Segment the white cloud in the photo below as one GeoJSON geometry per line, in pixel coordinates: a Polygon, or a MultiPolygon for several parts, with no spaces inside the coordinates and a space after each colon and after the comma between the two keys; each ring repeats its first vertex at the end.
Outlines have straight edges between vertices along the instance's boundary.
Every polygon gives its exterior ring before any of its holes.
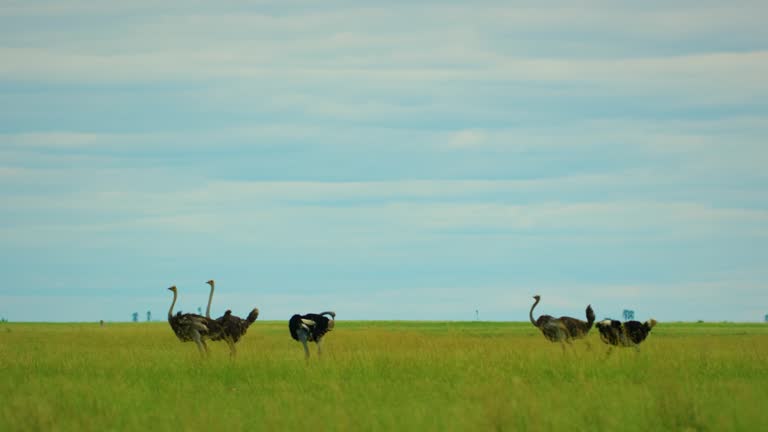
{"type": "MultiPolygon", "coordinates": [[[[91,2],[7,2],[0,6],[0,80],[5,82],[0,148],[1,244],[19,289],[48,286],[54,290],[89,282],[67,273],[116,272],[127,262],[159,280],[213,263],[238,267],[233,274],[272,264],[291,269],[272,282],[298,275],[294,264],[314,265],[341,281],[357,270],[363,283],[359,297],[331,292],[331,302],[349,310],[374,312],[377,305],[400,307],[397,317],[408,317],[440,296],[436,320],[460,313],[472,301],[464,291],[476,291],[507,306],[525,310],[533,290],[545,294],[550,310],[584,308],[569,288],[617,309],[622,301],[652,302],[671,297],[679,309],[697,291],[712,304],[729,303],[722,293],[732,288],[755,298],[768,222],[764,201],[766,120],[763,113],[768,67],[764,2],[717,3],[549,4],[492,2],[449,6],[439,2],[368,7],[349,3],[261,2],[256,5],[140,1],[107,5],[91,2]],[[648,273],[613,276],[621,282],[599,284],[570,267],[572,261],[597,267],[623,253],[627,269],[649,265],[648,273]],[[524,261],[518,270],[551,265],[577,277],[563,284],[540,272],[529,287],[509,275],[494,277],[483,272],[503,274],[513,258],[524,261]],[[444,287],[432,279],[445,268],[468,267],[449,275],[457,286],[444,287]],[[391,287],[377,283],[380,269],[403,269],[391,287]],[[418,258],[427,269],[419,280],[410,264],[418,258]],[[397,298],[413,292],[413,306],[398,305],[397,298]],[[714,275],[712,286],[698,281],[714,275]]],[[[272,292],[270,309],[306,300],[272,292]]],[[[736,302],[728,306],[744,310],[751,305],[736,302]]]]}
{"type": "MultiPolygon", "coordinates": [[[[164,14],[136,14],[149,6],[129,6],[133,13],[109,25],[39,28],[37,32],[7,32],[1,51],[0,79],[83,83],[212,81],[237,80],[235,88],[243,88],[246,82],[292,82],[316,83],[315,87],[348,87],[363,80],[371,86],[435,87],[438,83],[521,82],[573,83],[625,95],[643,95],[653,91],[677,94],[710,103],[749,101],[764,93],[762,79],[768,72],[768,55],[762,42],[768,34],[760,19],[766,6],[758,4],[690,8],[658,5],[651,8],[597,5],[581,6],[518,7],[493,4],[465,6],[428,5],[424,6],[398,5],[388,8],[330,5],[322,11],[294,8],[281,15],[256,7],[246,11],[206,10],[196,15],[180,4],[164,14]],[[629,45],[638,39],[657,46],[667,43],[678,45],[681,37],[689,37],[694,48],[655,56],[651,51],[619,50],[610,55],[590,51],[605,41],[620,40],[629,45]],[[702,50],[696,38],[709,37],[716,39],[736,34],[755,40],[738,49],[702,50]],[[576,42],[578,49],[562,50],[576,42]]],[[[66,12],[84,9],[98,17],[101,12],[115,19],[122,7],[100,10],[97,4],[84,3],[65,8],[52,4],[24,11],[15,6],[4,8],[5,16],[66,12]]]]}
{"type": "Polygon", "coordinates": [[[4,232],[6,237],[24,243],[36,237],[48,239],[90,233],[105,233],[138,229],[169,233],[217,233],[235,242],[252,240],[240,239],[239,232],[257,232],[266,237],[282,237],[294,229],[299,241],[302,236],[322,239],[342,233],[364,233],[368,237],[388,237],[397,232],[429,236],[436,232],[480,229],[509,234],[561,231],[564,237],[569,233],[591,233],[595,235],[654,239],[673,238],[708,238],[721,232],[734,236],[765,237],[768,233],[768,210],[741,208],[719,208],[700,203],[672,201],[667,202],[626,200],[568,202],[542,201],[520,204],[494,202],[498,197],[521,192],[532,194],[555,190],[600,189],[600,184],[623,181],[618,175],[531,181],[416,181],[370,182],[212,182],[200,187],[187,186],[162,192],[144,189],[117,191],[108,190],[69,194],[65,200],[47,197],[7,197],[6,204],[18,212],[75,213],[83,216],[56,224],[18,221],[4,232]],[[477,202],[477,196],[489,197],[477,202]]]}
{"type": "MultiPolygon", "coordinates": [[[[307,292],[233,281],[221,281],[212,310],[215,317],[231,307],[235,314],[245,315],[252,306],[260,309],[260,320],[286,320],[291,314],[335,310],[339,320],[381,319],[474,320],[474,310],[478,309],[482,320],[507,321],[527,321],[533,293],[542,295],[542,301],[534,312],[534,316],[541,314],[581,316],[587,304],[591,304],[599,319],[606,317],[619,318],[623,308],[635,308],[639,320],[651,318],[663,321],[695,320],[699,319],[712,320],[761,321],[764,311],[751,306],[766,299],[761,281],[723,278],[711,281],[692,281],[676,283],[639,283],[635,284],[585,283],[574,282],[563,284],[542,283],[520,284],[465,285],[452,287],[424,286],[402,286],[370,291],[362,287],[354,292],[307,292]],[[727,292],[727,298],[719,302],[717,312],[706,306],[713,299],[721,298],[727,292]]],[[[110,295],[110,288],[103,289],[100,296],[64,295],[2,295],[0,315],[12,321],[31,320],[96,321],[100,319],[128,321],[132,311],[139,311],[141,320],[145,320],[145,310],[152,310],[154,320],[164,320],[170,301],[164,285],[156,283],[137,287],[134,296],[110,295]],[[88,309],[77,309],[76,304],[88,304],[88,309]],[[17,314],[23,310],[33,311],[31,315],[17,314]]],[[[202,281],[184,280],[166,282],[177,283],[184,291],[176,310],[193,311],[199,306],[204,307],[207,301],[207,288],[202,281]]]]}
{"type": "Polygon", "coordinates": [[[461,148],[470,148],[480,146],[484,144],[486,140],[486,136],[482,131],[474,130],[464,130],[452,134],[449,143],[450,147],[461,148]]]}
{"type": "Polygon", "coordinates": [[[710,98],[727,95],[724,90],[744,96],[764,90],[761,78],[768,73],[768,51],[739,53],[717,53],[668,57],[615,59],[536,59],[502,56],[466,67],[467,58],[461,54],[435,62],[413,61],[374,57],[361,64],[356,60],[341,59],[325,64],[309,60],[302,62],[288,61],[290,57],[265,59],[252,50],[224,49],[200,49],[171,52],[108,55],[60,51],[42,48],[0,48],[0,56],[8,60],[0,66],[0,79],[31,79],[55,81],[85,81],[94,82],[167,80],[252,79],[299,79],[343,81],[364,79],[371,83],[392,81],[407,82],[496,80],[500,81],[535,81],[591,83],[604,86],[629,85],[633,87],[615,89],[630,95],[651,88],[674,90],[678,87],[702,90],[709,87],[710,98]],[[433,64],[450,63],[457,66],[433,64]],[[54,73],[49,65],[56,65],[54,73]]]}

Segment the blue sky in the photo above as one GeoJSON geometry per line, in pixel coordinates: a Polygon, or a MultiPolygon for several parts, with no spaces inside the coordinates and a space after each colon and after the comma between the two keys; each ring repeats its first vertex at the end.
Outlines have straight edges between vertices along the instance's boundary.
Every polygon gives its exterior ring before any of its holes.
{"type": "Polygon", "coordinates": [[[768,312],[768,80],[768,6],[763,2],[546,2],[368,2],[352,1],[152,2],[139,0],[122,4],[86,1],[6,1],[0,4],[0,206],[0,316],[13,321],[62,321],[129,320],[131,312],[151,310],[161,320],[170,302],[169,285],[178,284],[182,310],[205,306],[208,278],[218,280],[214,314],[229,308],[241,316],[257,305],[264,319],[285,319],[294,313],[336,309],[340,319],[409,319],[472,320],[476,309],[484,320],[526,320],[532,294],[542,294],[541,313],[579,315],[590,302],[599,317],[618,317],[624,308],[634,309],[638,319],[758,321],[768,312]]]}

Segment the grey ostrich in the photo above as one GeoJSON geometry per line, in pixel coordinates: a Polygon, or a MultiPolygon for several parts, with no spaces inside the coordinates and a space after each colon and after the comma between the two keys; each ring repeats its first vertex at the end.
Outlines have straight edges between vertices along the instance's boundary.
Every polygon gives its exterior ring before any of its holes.
{"type": "MultiPolygon", "coordinates": [[[[533,315],[533,311],[542,298],[538,295],[533,296],[535,301],[530,310],[529,315],[531,323],[541,331],[545,338],[552,342],[566,343],[570,344],[573,340],[585,337],[591,328],[595,318],[595,314],[590,305],[587,306],[586,311],[587,322],[574,318],[565,316],[557,318],[547,315],[541,315],[538,319],[534,320],[533,315]]],[[[564,350],[566,345],[562,345],[564,350]]]]}
{"type": "Polygon", "coordinates": [[[325,334],[333,329],[335,325],[335,312],[331,311],[327,311],[319,314],[312,313],[304,315],[294,314],[289,321],[289,330],[293,339],[302,343],[305,354],[305,359],[308,360],[310,355],[307,342],[316,342],[318,349],[318,356],[322,355],[322,339],[325,334]],[[331,318],[326,317],[327,314],[331,318]]]}
{"type": "MultiPolygon", "coordinates": [[[[227,310],[224,315],[215,320],[220,331],[210,339],[216,341],[222,340],[227,343],[230,349],[230,357],[233,358],[236,356],[236,348],[235,344],[239,341],[241,337],[245,335],[250,325],[258,318],[259,312],[259,308],[253,308],[250,312],[246,319],[233,315],[231,310],[227,310]]],[[[209,299],[206,311],[206,318],[210,319],[210,310],[215,287],[215,280],[210,280],[205,283],[210,284],[210,290],[209,299]]]]}
{"type": "Polygon", "coordinates": [[[230,349],[230,357],[233,358],[236,356],[236,348],[235,344],[239,341],[241,337],[245,335],[250,325],[257,319],[259,312],[258,308],[253,308],[245,320],[232,314],[231,310],[227,310],[223,316],[216,319],[216,322],[222,327],[222,337],[213,339],[214,340],[218,340],[223,339],[228,345],[230,349]]]}
{"type": "Polygon", "coordinates": [[[217,333],[218,325],[205,317],[192,313],[183,314],[180,312],[173,316],[173,309],[177,300],[178,295],[176,285],[167,288],[173,292],[173,300],[168,313],[168,321],[172,329],[180,341],[185,342],[194,341],[202,355],[208,355],[208,348],[205,342],[205,338],[210,338],[211,335],[217,333]]]}

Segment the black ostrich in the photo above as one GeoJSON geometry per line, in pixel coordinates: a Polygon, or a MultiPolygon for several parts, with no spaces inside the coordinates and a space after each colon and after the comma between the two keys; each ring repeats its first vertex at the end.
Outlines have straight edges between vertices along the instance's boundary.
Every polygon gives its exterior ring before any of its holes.
{"type": "Polygon", "coordinates": [[[322,355],[322,339],[325,334],[334,329],[336,312],[329,311],[318,314],[311,313],[304,315],[294,314],[289,321],[289,327],[290,333],[293,339],[302,343],[305,354],[305,359],[308,360],[310,355],[307,342],[316,342],[318,349],[318,355],[322,355]],[[324,316],[328,314],[331,318],[324,316]]]}
{"type": "MultiPolygon", "coordinates": [[[[533,315],[533,310],[539,302],[541,297],[538,294],[533,297],[535,301],[530,310],[529,315],[531,323],[541,331],[545,338],[552,342],[566,343],[570,344],[573,340],[585,337],[591,328],[595,318],[595,314],[590,305],[587,306],[586,311],[587,322],[582,320],[566,316],[557,318],[547,315],[541,315],[538,319],[534,320],[533,315]]],[[[564,350],[566,345],[562,345],[564,350]]]]}
{"type": "Polygon", "coordinates": [[[652,329],[657,323],[655,319],[650,319],[642,323],[638,321],[627,321],[623,323],[617,320],[606,319],[597,323],[596,326],[599,331],[601,340],[610,346],[607,354],[610,354],[614,346],[623,347],[633,347],[639,352],[639,346],[647,337],[652,329]]]}
{"type": "MultiPolygon", "coordinates": [[[[233,358],[236,356],[236,349],[235,345],[246,332],[248,328],[257,318],[259,314],[258,308],[253,308],[245,320],[233,314],[231,310],[227,310],[224,315],[216,319],[217,328],[221,330],[212,336],[211,340],[218,341],[222,340],[226,342],[230,349],[230,357],[233,358]]],[[[215,280],[210,280],[205,282],[211,286],[208,304],[206,310],[206,318],[210,319],[210,310],[215,287],[215,280]]]]}
{"type": "Polygon", "coordinates": [[[220,327],[216,322],[200,315],[188,313],[183,315],[180,311],[175,315],[173,315],[173,309],[177,300],[178,295],[176,286],[172,286],[167,289],[173,292],[173,300],[168,313],[168,321],[172,329],[180,341],[185,342],[194,341],[202,355],[208,355],[208,348],[204,339],[210,339],[221,333],[220,327]]]}

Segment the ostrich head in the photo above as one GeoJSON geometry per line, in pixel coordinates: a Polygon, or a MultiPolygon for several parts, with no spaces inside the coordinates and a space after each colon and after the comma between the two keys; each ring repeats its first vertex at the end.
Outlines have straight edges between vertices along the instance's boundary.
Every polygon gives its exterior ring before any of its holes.
{"type": "Polygon", "coordinates": [[[214,280],[210,280],[205,283],[208,284],[212,286],[216,283],[215,282],[214,280]]]}
{"type": "Polygon", "coordinates": [[[533,297],[536,301],[540,301],[540,295],[534,295],[533,297]]]}
{"type": "Polygon", "coordinates": [[[177,290],[176,286],[174,285],[170,287],[167,289],[173,292],[176,292],[177,290]]]}

